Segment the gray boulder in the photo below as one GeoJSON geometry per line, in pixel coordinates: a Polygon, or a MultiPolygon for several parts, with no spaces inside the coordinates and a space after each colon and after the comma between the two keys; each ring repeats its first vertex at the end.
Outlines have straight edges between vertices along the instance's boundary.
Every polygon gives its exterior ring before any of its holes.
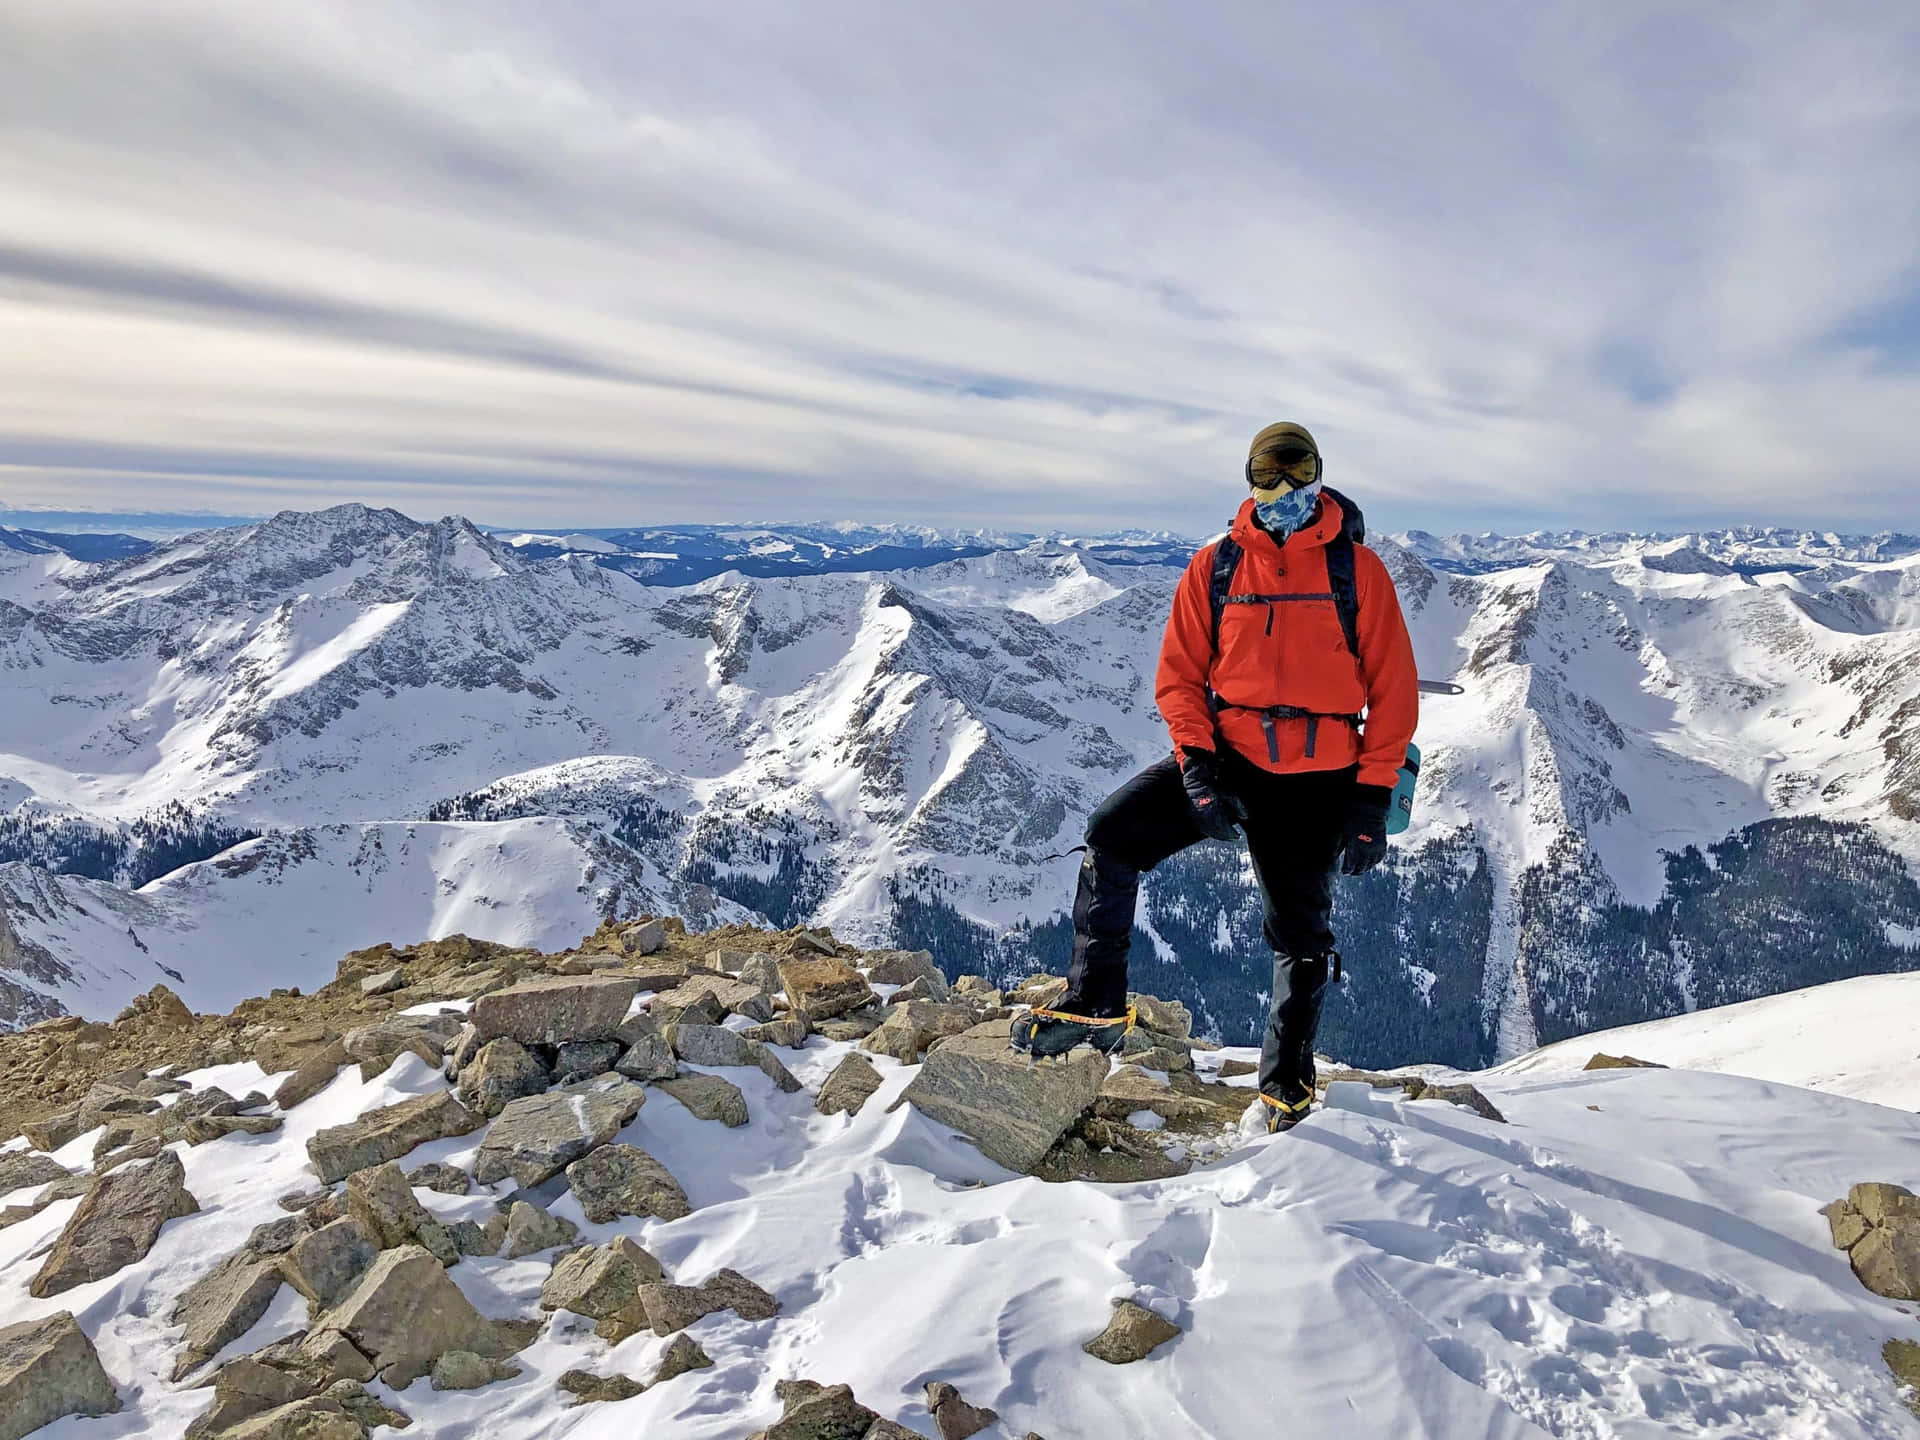
{"type": "Polygon", "coordinates": [[[176,1154],[168,1149],[147,1162],[122,1167],[94,1180],[31,1283],[28,1291],[40,1299],[106,1276],[146,1256],[165,1222],[196,1212],[199,1204],[184,1187],[184,1167],[176,1154]]]}
{"type": "Polygon", "coordinates": [[[557,1047],[554,1068],[556,1082],[564,1085],[593,1077],[612,1069],[625,1048],[618,1040],[607,1040],[570,1042],[557,1047]]]}
{"type": "Polygon", "coordinates": [[[275,1091],[273,1101],[279,1109],[288,1110],[317,1094],[329,1086],[349,1059],[343,1044],[336,1039],[304,1055],[275,1091]]]}
{"type": "Polygon", "coordinates": [[[710,1314],[730,1310],[750,1321],[769,1319],[778,1312],[779,1303],[772,1295],[732,1269],[722,1269],[699,1287],[660,1282],[641,1286],[638,1298],[657,1335],[670,1336],[710,1314]]]}
{"type": "Polygon", "coordinates": [[[316,1383],[307,1376],[266,1363],[254,1356],[242,1356],[222,1366],[213,1381],[214,1402],[188,1425],[185,1434],[188,1440],[223,1434],[248,1418],[292,1403],[316,1393],[316,1383]]]}
{"type": "Polygon", "coordinates": [[[481,1126],[482,1120],[445,1090],[437,1090],[423,1096],[372,1110],[343,1125],[322,1129],[307,1141],[307,1150],[315,1172],[323,1182],[331,1184],[360,1169],[401,1158],[422,1143],[469,1133],[481,1126]]]}
{"type": "Polygon", "coordinates": [[[479,1113],[490,1118],[498,1115],[511,1101],[546,1091],[551,1079],[547,1066],[515,1039],[502,1037],[484,1042],[460,1072],[457,1089],[463,1101],[479,1113]]]}
{"type": "Polygon", "coordinates": [[[739,1088],[721,1077],[700,1073],[690,1073],[678,1078],[659,1081],[655,1087],[673,1098],[702,1120],[718,1121],[731,1129],[746,1125],[750,1118],[746,1100],[739,1088]]]}
{"type": "Polygon", "coordinates": [[[665,1027],[663,1035],[681,1061],[691,1064],[721,1067],[748,1066],[758,1068],[786,1093],[796,1093],[803,1087],[767,1046],[723,1026],[677,1023],[665,1027]]]}
{"type": "Polygon", "coordinates": [[[891,950],[870,953],[867,972],[874,983],[904,986],[923,980],[936,1000],[945,1000],[949,985],[929,950],[891,950]]]}
{"type": "Polygon", "coordinates": [[[348,1178],[346,1185],[347,1213],[382,1250],[417,1244],[431,1251],[445,1266],[457,1263],[460,1252],[446,1228],[421,1205],[397,1163],[389,1162],[359,1171],[348,1178]]]}
{"type": "Polygon", "coordinates": [[[582,1248],[557,1259],[541,1291],[540,1306],[546,1310],[561,1309],[602,1321],[634,1306],[642,1286],[663,1282],[665,1273],[658,1260],[625,1236],[607,1245],[582,1248]]]}
{"type": "Polygon", "coordinates": [[[566,1217],[553,1215],[530,1202],[515,1200],[508,1210],[504,1254],[507,1259],[519,1258],[559,1246],[571,1244],[578,1236],[577,1226],[566,1217]]]}
{"type": "Polygon", "coordinates": [[[613,1039],[639,989],[636,979],[617,977],[552,977],[525,982],[481,996],[474,1004],[471,1023],[482,1038],[508,1037],[526,1045],[558,1045],[573,1041],[613,1039]]]}
{"type": "Polygon", "coordinates": [[[598,1148],[566,1167],[567,1180],[590,1223],[609,1223],[622,1215],[657,1216],[668,1221],[681,1218],[692,1212],[684,1190],[662,1164],[642,1149],[626,1144],[609,1144],[598,1148]]]}
{"type": "Polygon", "coordinates": [[[934,1419],[941,1440],[966,1440],[996,1423],[999,1417],[993,1410],[968,1404],[952,1384],[935,1380],[925,1385],[926,1406],[934,1419]]]}
{"type": "Polygon", "coordinates": [[[324,1396],[311,1396],[256,1415],[221,1433],[220,1440],[365,1440],[366,1426],[337,1402],[324,1396]]]}
{"type": "Polygon", "coordinates": [[[750,1039],[772,1046],[793,1049],[803,1048],[811,1031],[806,1015],[796,1012],[790,1012],[774,1020],[747,1027],[741,1033],[750,1039]]]}
{"type": "Polygon", "coordinates": [[[359,1063],[362,1080],[370,1080],[385,1072],[401,1054],[413,1053],[429,1066],[436,1069],[443,1063],[444,1051],[438,1037],[423,1028],[399,1021],[383,1021],[349,1030],[342,1038],[341,1044],[349,1058],[359,1063]]]}
{"type": "Polygon", "coordinates": [[[877,1413],[858,1403],[848,1385],[825,1386],[806,1380],[784,1380],[776,1382],[775,1391],[783,1406],[783,1417],[765,1430],[753,1432],[747,1440],[864,1440],[883,1419],[877,1413]]]}
{"type": "Polygon", "coordinates": [[[49,1156],[31,1152],[0,1155],[0,1196],[22,1189],[41,1186],[68,1178],[70,1171],[49,1156]]]}
{"type": "Polygon", "coordinates": [[[323,1327],[338,1331],[371,1360],[383,1382],[403,1390],[450,1350],[466,1350],[488,1358],[499,1358],[504,1348],[494,1327],[472,1306],[433,1254],[418,1246],[382,1252],[346,1299],[324,1317],[323,1327]]]}
{"type": "Polygon", "coordinates": [[[897,1104],[911,1103],[925,1115],[970,1137],[989,1158],[1009,1169],[1025,1173],[1033,1170],[1051,1147],[1095,1102],[1108,1071],[1107,1057],[1088,1048],[1036,1064],[1009,1048],[1007,1022],[994,1020],[955,1036],[931,1052],[897,1104]]]}
{"type": "Polygon", "coordinates": [[[648,1387],[628,1376],[622,1375],[601,1376],[585,1370],[576,1368],[564,1372],[556,1382],[558,1388],[574,1396],[576,1404],[619,1402],[641,1394],[648,1387]]]}
{"type": "Polygon", "coordinates": [[[112,1383],[103,1370],[93,1346],[70,1312],[62,1312],[0,1328],[0,1440],[16,1440],[65,1416],[97,1416],[117,1412],[122,1406],[112,1383]]]}
{"type": "Polygon", "coordinates": [[[410,1186],[432,1190],[439,1193],[461,1196],[468,1194],[472,1187],[471,1177],[459,1167],[442,1162],[431,1162],[407,1172],[405,1178],[410,1186]]]}
{"type": "Polygon", "coordinates": [[[877,999],[866,977],[843,961],[825,956],[805,957],[796,956],[781,960],[777,967],[781,982],[793,1009],[804,1012],[816,1022],[876,1003],[877,999]]]}
{"type": "Polygon", "coordinates": [[[522,1372],[518,1366],[463,1350],[452,1350],[443,1354],[434,1362],[431,1372],[431,1388],[436,1391],[479,1389],[498,1380],[516,1377],[522,1372]]]}
{"type": "Polygon", "coordinates": [[[633,1080],[646,1081],[670,1079],[678,1074],[678,1065],[672,1047],[662,1034],[654,1033],[637,1036],[612,1067],[616,1072],[633,1080]]]}
{"type": "Polygon", "coordinates": [[[512,1101],[492,1124],[478,1152],[473,1175],[484,1185],[512,1176],[523,1188],[538,1185],[591,1151],[608,1143],[640,1110],[645,1101],[645,1087],[623,1078],[608,1076],[590,1082],[512,1101]]]}
{"type": "Polygon", "coordinates": [[[822,1085],[815,1102],[817,1112],[824,1115],[839,1113],[856,1114],[881,1086],[882,1078],[869,1060],[856,1053],[849,1053],[835,1068],[822,1085]]]}
{"type": "Polygon", "coordinates": [[[697,1341],[684,1333],[675,1336],[664,1350],[652,1383],[658,1385],[692,1371],[711,1367],[714,1363],[697,1341]]]}

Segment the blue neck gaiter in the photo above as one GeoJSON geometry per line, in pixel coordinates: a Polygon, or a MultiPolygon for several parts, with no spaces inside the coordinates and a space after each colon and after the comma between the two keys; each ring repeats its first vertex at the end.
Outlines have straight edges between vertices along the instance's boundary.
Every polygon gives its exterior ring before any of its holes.
{"type": "Polygon", "coordinates": [[[1317,509],[1322,483],[1317,480],[1310,485],[1290,491],[1271,501],[1256,501],[1255,510],[1259,525],[1278,540],[1283,541],[1308,523],[1317,509]]]}

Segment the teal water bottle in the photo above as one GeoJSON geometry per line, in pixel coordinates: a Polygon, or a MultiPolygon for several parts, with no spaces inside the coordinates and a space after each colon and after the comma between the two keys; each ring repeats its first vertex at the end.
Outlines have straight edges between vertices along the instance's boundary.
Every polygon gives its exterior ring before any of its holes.
{"type": "Polygon", "coordinates": [[[1407,830],[1410,824],[1415,790],[1421,762],[1418,746],[1410,743],[1405,762],[1400,770],[1398,780],[1391,795],[1386,828],[1389,835],[1399,834],[1407,830]]]}

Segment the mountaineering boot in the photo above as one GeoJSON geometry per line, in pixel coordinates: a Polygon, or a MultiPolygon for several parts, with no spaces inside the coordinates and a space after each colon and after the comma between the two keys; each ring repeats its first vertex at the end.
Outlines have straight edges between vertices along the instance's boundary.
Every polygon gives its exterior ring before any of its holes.
{"type": "Polygon", "coordinates": [[[1284,1096],[1271,1095],[1264,1092],[1257,1092],[1262,1105],[1268,1134],[1277,1134],[1291,1129],[1307,1116],[1313,1104],[1313,1094],[1311,1090],[1287,1092],[1284,1096]]]}
{"type": "Polygon", "coordinates": [[[1118,1051],[1135,1022],[1135,1012],[1130,1008],[1119,1016],[1091,1016],[1037,1007],[1013,1021],[1009,1035],[1012,1048],[1038,1058],[1063,1055],[1083,1044],[1108,1054],[1118,1051]]]}

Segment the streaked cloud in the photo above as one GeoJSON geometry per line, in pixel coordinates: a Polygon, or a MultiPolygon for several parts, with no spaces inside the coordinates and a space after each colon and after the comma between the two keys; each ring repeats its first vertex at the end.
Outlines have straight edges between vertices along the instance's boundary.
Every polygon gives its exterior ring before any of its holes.
{"type": "Polygon", "coordinates": [[[325,6],[0,0],[0,504],[244,511],[354,499],[505,522],[559,525],[781,516],[1208,530],[1234,501],[1244,437],[1279,414],[1313,425],[1331,469],[1388,529],[1777,522],[1920,527],[1911,422],[1920,405],[1920,14],[1903,7],[1035,5],[340,3],[325,6]]]}

